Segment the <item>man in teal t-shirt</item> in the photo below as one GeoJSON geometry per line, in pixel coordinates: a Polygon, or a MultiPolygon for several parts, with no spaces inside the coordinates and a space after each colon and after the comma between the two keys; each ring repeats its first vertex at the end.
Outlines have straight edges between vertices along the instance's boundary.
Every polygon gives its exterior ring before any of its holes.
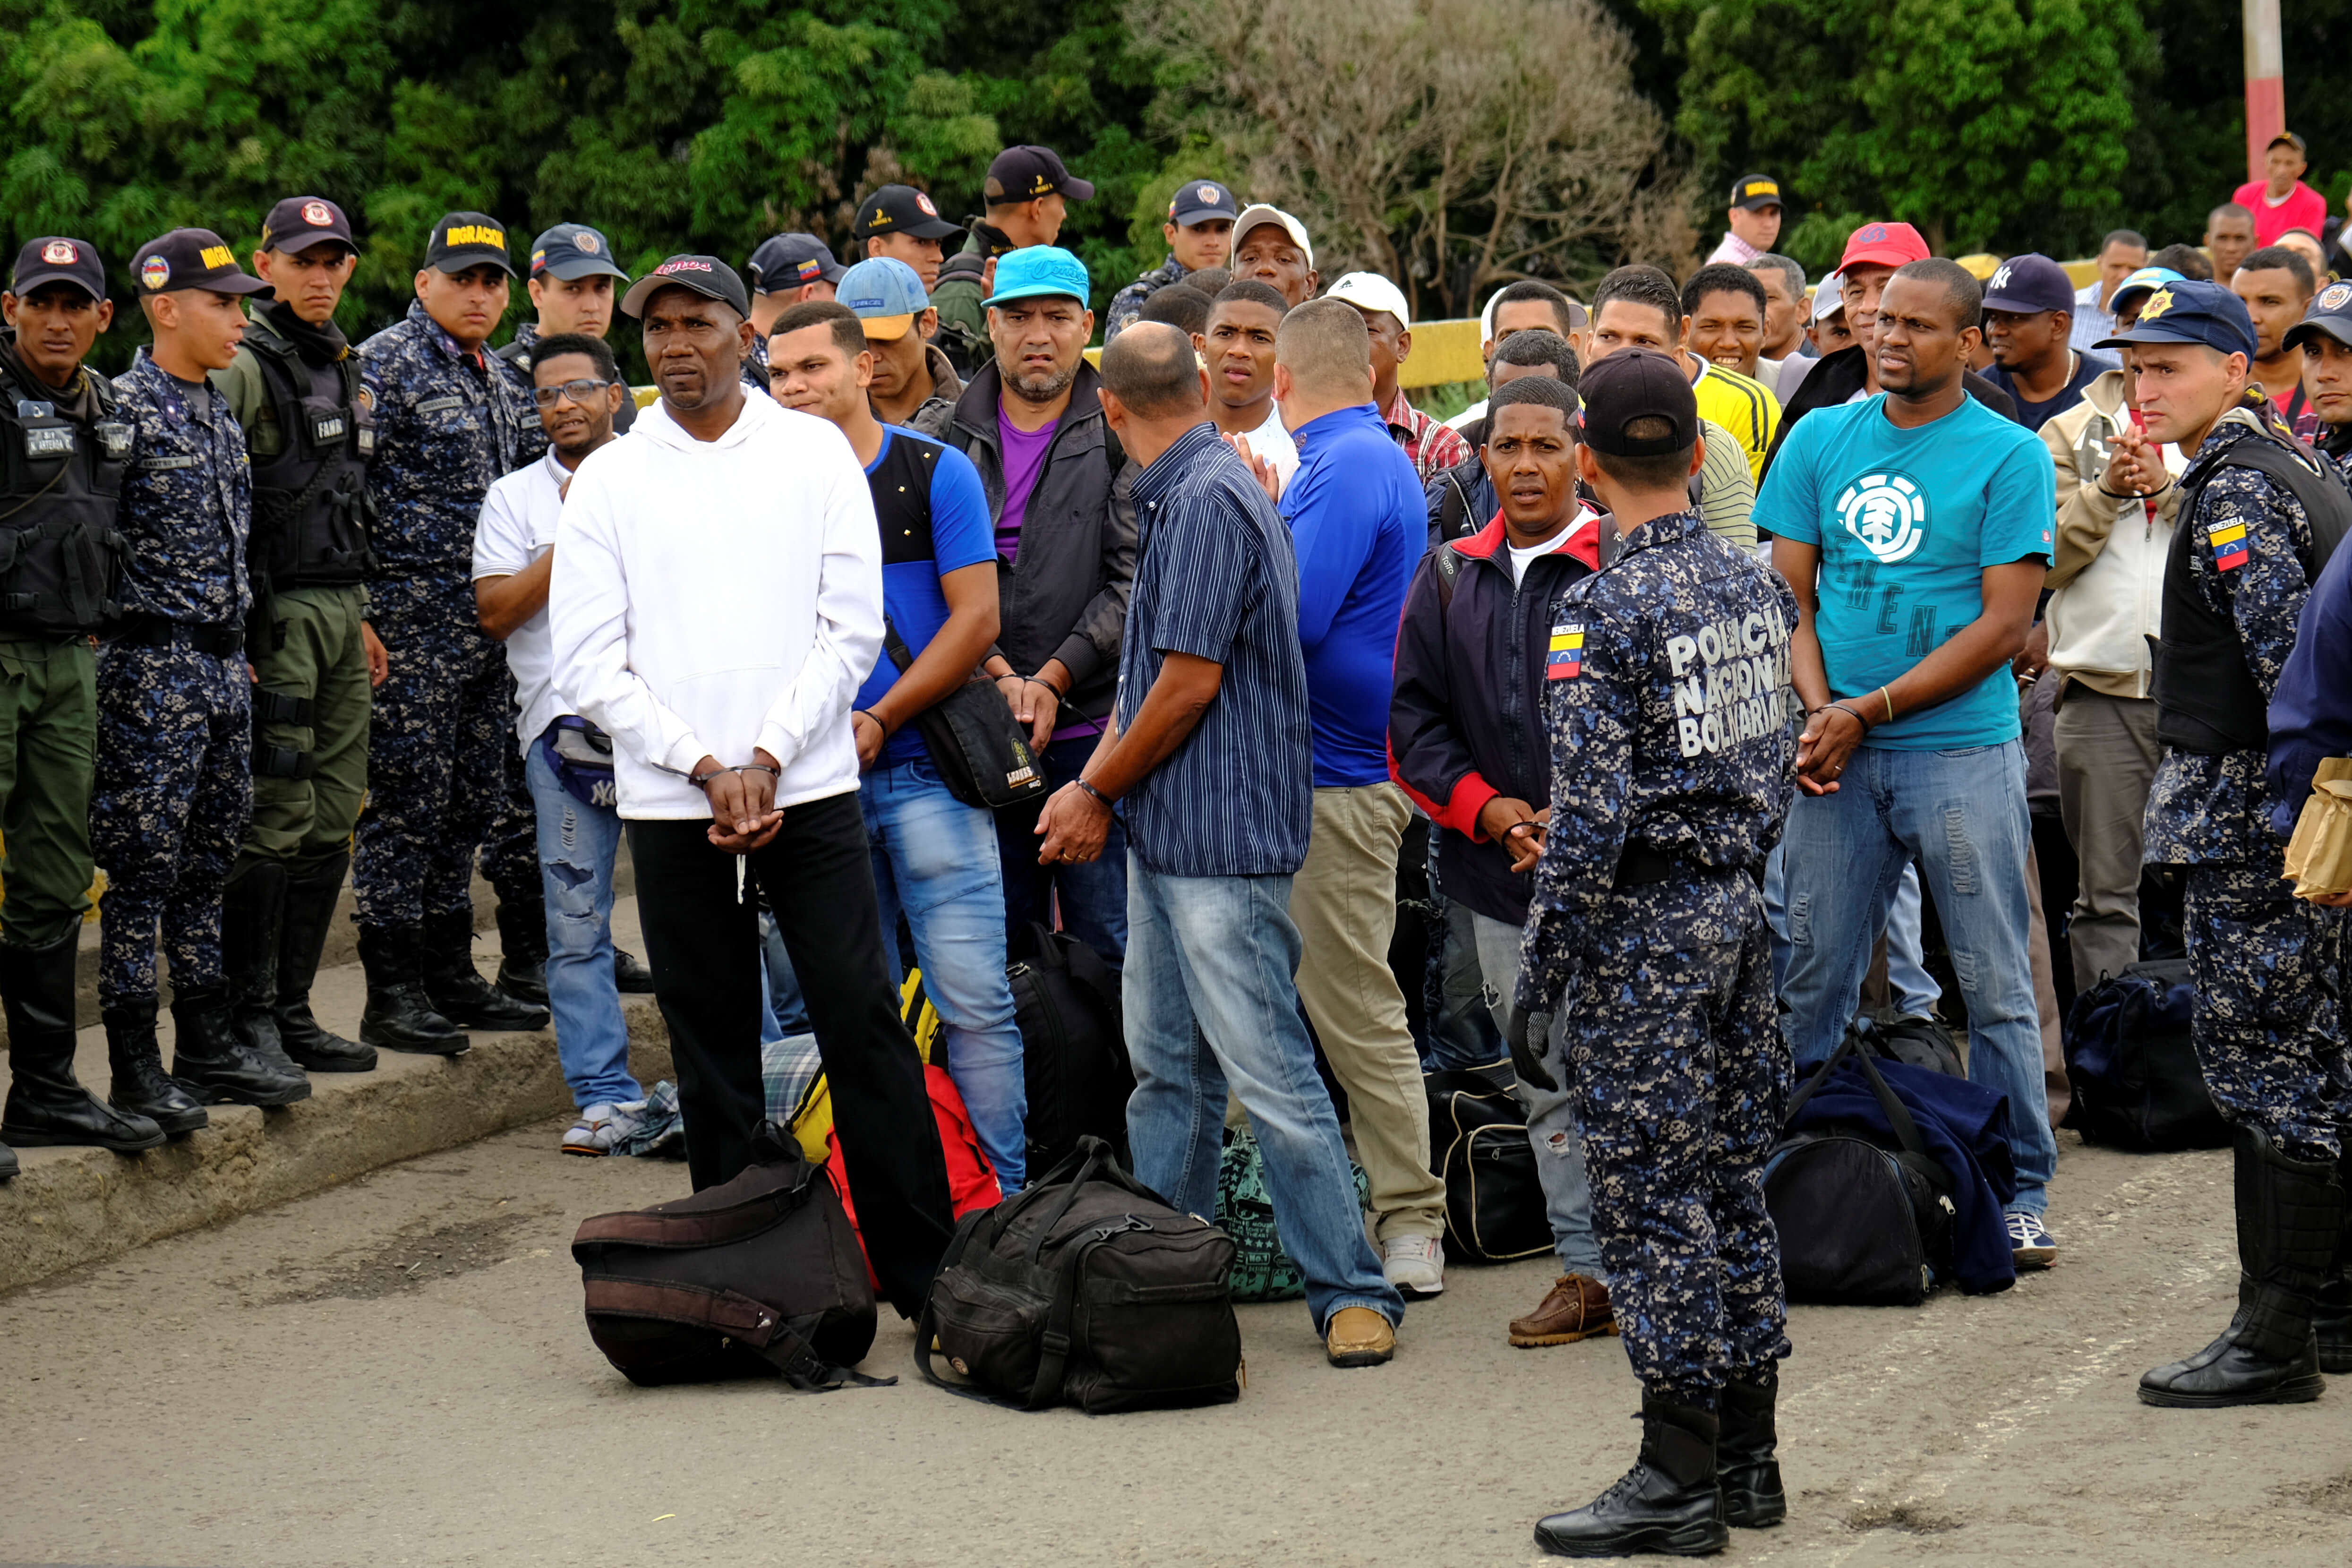
{"type": "Polygon", "coordinates": [[[1881,395],[1811,415],[1792,430],[1769,471],[1754,513],[1801,605],[1790,677],[1808,716],[1799,745],[1798,786],[1783,836],[1787,949],[1781,981],[1785,1034],[1801,1068],[1824,1060],[1843,1033],[1897,880],[1915,858],[1935,902],[1969,1001],[1971,1079],[2008,1097],[2017,1191],[2006,1220],[2018,1264],[2046,1267],[2056,1252],[2041,1219],[2056,1156],[2043,1084],[2039,1018],[2028,960],[2027,857],[2030,835],[2016,689],[2008,667],[2030,628],[2050,549],[2055,508],[2053,465],[2037,437],[1968,398],[1960,375],[1980,331],[1981,286],[1954,262],[1934,258],[1903,266],[1888,282],[1874,331],[1881,395]]]}

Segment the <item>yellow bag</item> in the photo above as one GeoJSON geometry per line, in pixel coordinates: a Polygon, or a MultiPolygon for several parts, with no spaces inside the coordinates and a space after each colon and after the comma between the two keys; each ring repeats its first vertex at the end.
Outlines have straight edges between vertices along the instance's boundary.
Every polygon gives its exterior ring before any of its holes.
{"type": "MultiPolygon", "coordinates": [[[[790,1126],[805,1156],[813,1163],[821,1163],[828,1158],[827,1140],[835,1120],[826,1075],[820,1071],[813,1079],[793,1110],[790,1126]]],[[[923,988],[920,970],[910,968],[901,989],[901,1016],[926,1066],[930,1063],[941,1037],[942,1023],[923,988]]]]}

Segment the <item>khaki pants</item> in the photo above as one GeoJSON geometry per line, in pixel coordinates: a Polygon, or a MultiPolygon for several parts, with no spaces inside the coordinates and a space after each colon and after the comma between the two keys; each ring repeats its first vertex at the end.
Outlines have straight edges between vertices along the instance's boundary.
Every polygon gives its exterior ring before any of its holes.
{"type": "Polygon", "coordinates": [[[1445,1188],[1430,1169],[1427,1103],[1403,998],[1386,960],[1395,924],[1395,866],[1411,807],[1394,784],[1315,790],[1311,846],[1294,881],[1288,910],[1303,942],[1297,988],[1335,1075],[1349,1097],[1356,1149],[1367,1173],[1380,1237],[1443,1236],[1445,1188]]]}
{"type": "Polygon", "coordinates": [[[2162,748],[2157,740],[2154,700],[2110,697],[2076,684],[2067,689],[2053,723],[2063,820],[2079,861],[2079,890],[2070,916],[2069,939],[2076,984],[2084,991],[2139,960],[2138,899],[2142,870],[2143,817],[2162,748]]]}

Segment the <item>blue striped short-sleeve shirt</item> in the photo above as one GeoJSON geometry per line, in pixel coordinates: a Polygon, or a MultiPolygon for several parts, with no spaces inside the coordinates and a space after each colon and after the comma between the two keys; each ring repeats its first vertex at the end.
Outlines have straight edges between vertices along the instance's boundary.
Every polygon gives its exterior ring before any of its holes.
{"type": "Polygon", "coordinates": [[[1206,658],[1223,667],[1219,692],[1182,746],[1125,797],[1129,843],[1147,869],[1162,876],[1294,875],[1303,861],[1311,828],[1313,752],[1305,667],[1297,627],[1297,571],[1289,531],[1248,470],[1205,422],[1189,432],[1135,478],[1140,549],[1121,647],[1117,712],[1122,730],[1132,721],[1169,651],[1206,658]]]}

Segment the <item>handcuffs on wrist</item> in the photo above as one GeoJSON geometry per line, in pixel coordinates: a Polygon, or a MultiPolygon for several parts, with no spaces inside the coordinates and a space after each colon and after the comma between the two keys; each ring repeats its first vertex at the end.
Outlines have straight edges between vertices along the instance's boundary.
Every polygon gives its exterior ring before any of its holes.
{"type": "Polygon", "coordinates": [[[706,788],[710,782],[722,773],[752,771],[761,772],[781,782],[781,770],[775,767],[757,763],[732,766],[723,765],[706,773],[689,774],[689,781],[696,788],[706,788]]]}

